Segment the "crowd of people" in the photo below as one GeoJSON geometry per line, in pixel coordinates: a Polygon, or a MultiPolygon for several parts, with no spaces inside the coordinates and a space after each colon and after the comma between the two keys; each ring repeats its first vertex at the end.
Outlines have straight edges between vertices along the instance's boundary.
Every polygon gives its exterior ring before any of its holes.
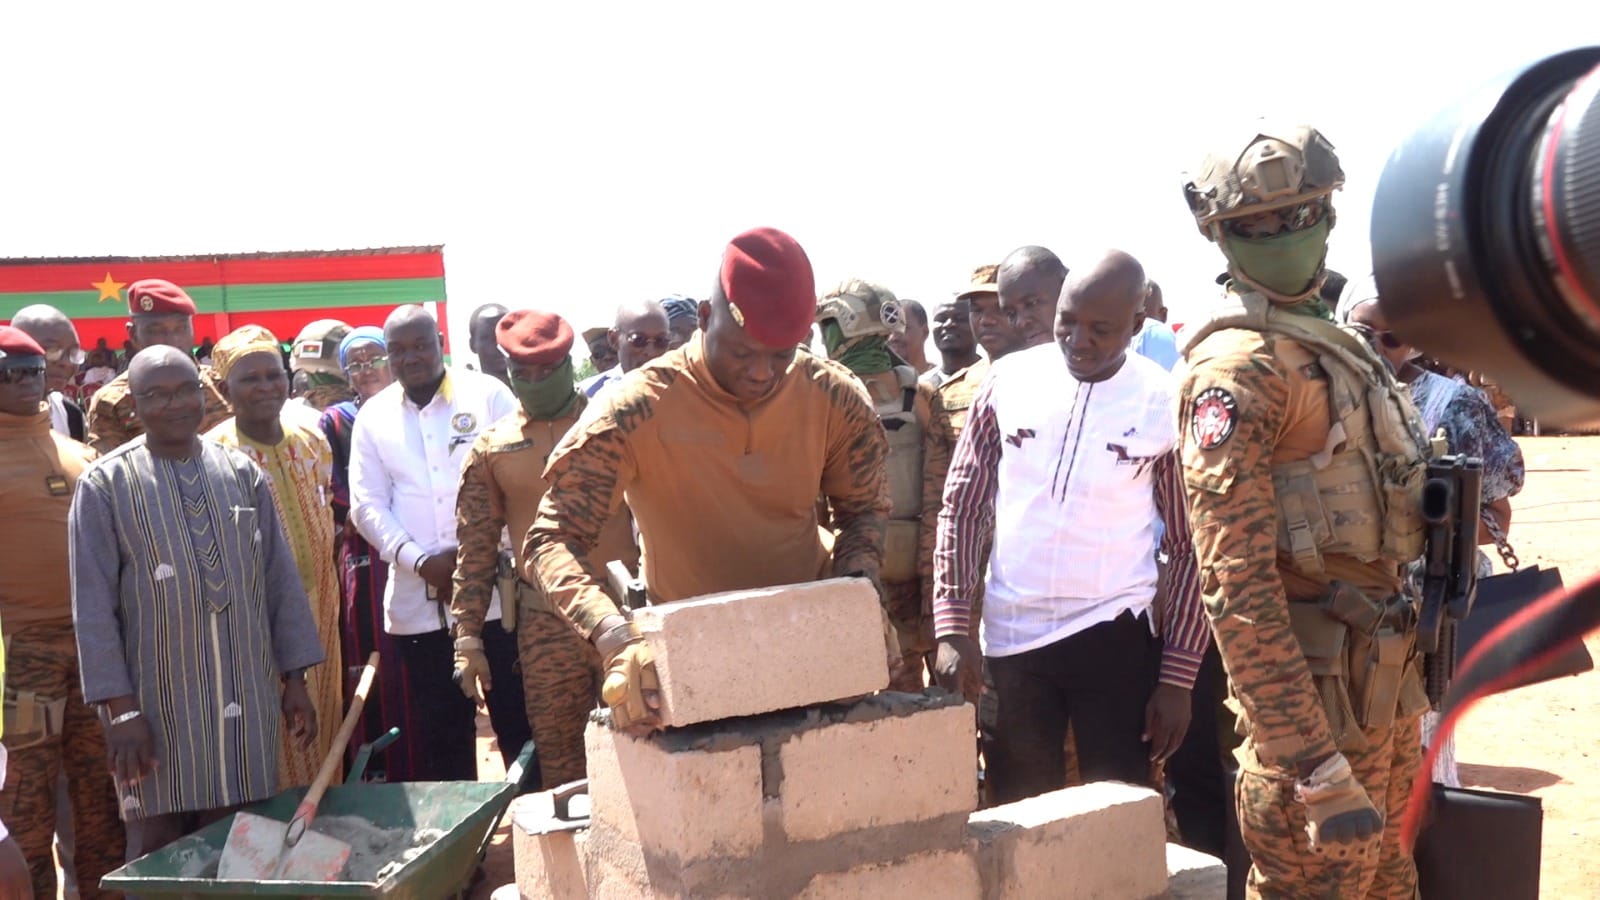
{"type": "Polygon", "coordinates": [[[439,324],[420,306],[396,308],[381,327],[314,321],[283,352],[279,336],[248,324],[195,352],[192,301],[180,286],[154,278],[128,285],[130,360],[91,395],[75,429],[61,394],[87,358],[60,312],[32,306],[0,330],[0,500],[22,556],[0,571],[7,703],[0,881],[54,896],[57,778],[65,775],[77,890],[91,898],[107,870],[283,789],[311,781],[368,654],[380,655],[380,691],[368,700],[356,743],[401,730],[368,777],[393,781],[475,779],[476,715],[485,714],[508,762],[532,738],[544,787],[584,777],[583,727],[599,705],[617,728],[645,736],[663,728],[655,664],[628,606],[832,577],[866,578],[880,594],[891,689],[959,691],[974,704],[985,804],[1008,803],[1078,782],[1113,779],[1160,789],[1182,842],[1224,856],[1234,810],[1256,896],[1414,897],[1417,877],[1396,830],[1421,752],[1422,693],[1407,568],[1421,555],[1420,478],[1431,455],[1462,451],[1486,460],[1482,543],[1504,541],[1522,459],[1481,392],[1429,370],[1387,325],[1370,280],[1329,279],[1325,254],[1341,172],[1331,147],[1313,128],[1263,132],[1207,161],[1186,189],[1192,214],[1228,262],[1221,298],[1184,330],[1182,359],[1159,289],[1133,254],[1115,250],[1067,261],[1037,245],[985,262],[930,310],[859,277],[820,290],[801,244],[776,228],[752,229],[729,242],[708,296],[624,303],[610,326],[581,333],[552,312],[485,305],[467,323],[474,366],[446,364],[439,324]],[[644,586],[638,599],[610,575],[618,564],[644,586]],[[581,378],[571,351],[581,336],[593,371],[581,378]]]}

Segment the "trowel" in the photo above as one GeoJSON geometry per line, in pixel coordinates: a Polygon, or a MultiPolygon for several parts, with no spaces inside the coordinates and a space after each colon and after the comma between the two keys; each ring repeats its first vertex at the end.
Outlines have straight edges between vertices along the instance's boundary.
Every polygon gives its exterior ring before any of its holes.
{"type": "Polygon", "coordinates": [[[351,848],[347,843],[308,829],[360,717],[377,670],[379,653],[373,652],[363,670],[348,711],[315,779],[288,823],[248,812],[237,813],[231,826],[220,863],[217,878],[227,880],[287,880],[305,882],[335,881],[342,874],[351,854],[351,848]]]}

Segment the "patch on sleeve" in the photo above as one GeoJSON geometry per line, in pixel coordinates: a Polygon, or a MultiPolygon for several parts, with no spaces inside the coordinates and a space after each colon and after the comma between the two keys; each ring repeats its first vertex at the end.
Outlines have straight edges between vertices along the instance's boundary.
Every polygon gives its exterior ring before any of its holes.
{"type": "Polygon", "coordinates": [[[1234,432],[1237,419],[1237,401],[1230,391],[1219,387],[1211,387],[1201,392],[1194,399],[1190,425],[1192,436],[1199,448],[1205,451],[1214,450],[1227,442],[1234,432]]]}

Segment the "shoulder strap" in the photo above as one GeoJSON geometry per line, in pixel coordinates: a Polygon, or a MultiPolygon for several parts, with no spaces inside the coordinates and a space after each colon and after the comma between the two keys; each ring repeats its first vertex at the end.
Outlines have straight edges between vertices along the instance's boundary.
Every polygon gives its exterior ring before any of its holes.
{"type": "Polygon", "coordinates": [[[918,382],[917,375],[911,367],[902,365],[893,367],[901,388],[903,396],[903,403],[902,412],[910,412],[914,411],[918,382]]]}

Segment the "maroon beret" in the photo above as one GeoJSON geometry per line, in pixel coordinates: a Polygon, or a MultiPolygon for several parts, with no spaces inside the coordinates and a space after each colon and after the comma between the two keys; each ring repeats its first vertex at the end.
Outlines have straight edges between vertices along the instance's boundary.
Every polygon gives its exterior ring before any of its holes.
{"type": "Polygon", "coordinates": [[[30,335],[14,326],[0,326],[0,360],[9,360],[14,357],[38,357],[38,362],[41,366],[44,362],[45,350],[30,335]]]}
{"type": "Polygon", "coordinates": [[[816,307],[816,293],[812,266],[802,247],[788,234],[773,228],[756,228],[735,237],[724,251],[719,284],[736,317],[749,335],[764,344],[776,348],[796,345],[806,340],[812,328],[816,307]]]}
{"type": "Polygon", "coordinates": [[[196,315],[196,306],[188,294],[181,287],[162,279],[143,279],[130,284],[127,289],[129,312],[131,316],[173,314],[196,315]]]}
{"type": "Polygon", "coordinates": [[[510,361],[522,365],[541,366],[559,363],[568,356],[574,341],[574,332],[568,323],[556,314],[535,310],[522,309],[509,312],[500,319],[496,327],[496,339],[498,345],[510,361]]]}

